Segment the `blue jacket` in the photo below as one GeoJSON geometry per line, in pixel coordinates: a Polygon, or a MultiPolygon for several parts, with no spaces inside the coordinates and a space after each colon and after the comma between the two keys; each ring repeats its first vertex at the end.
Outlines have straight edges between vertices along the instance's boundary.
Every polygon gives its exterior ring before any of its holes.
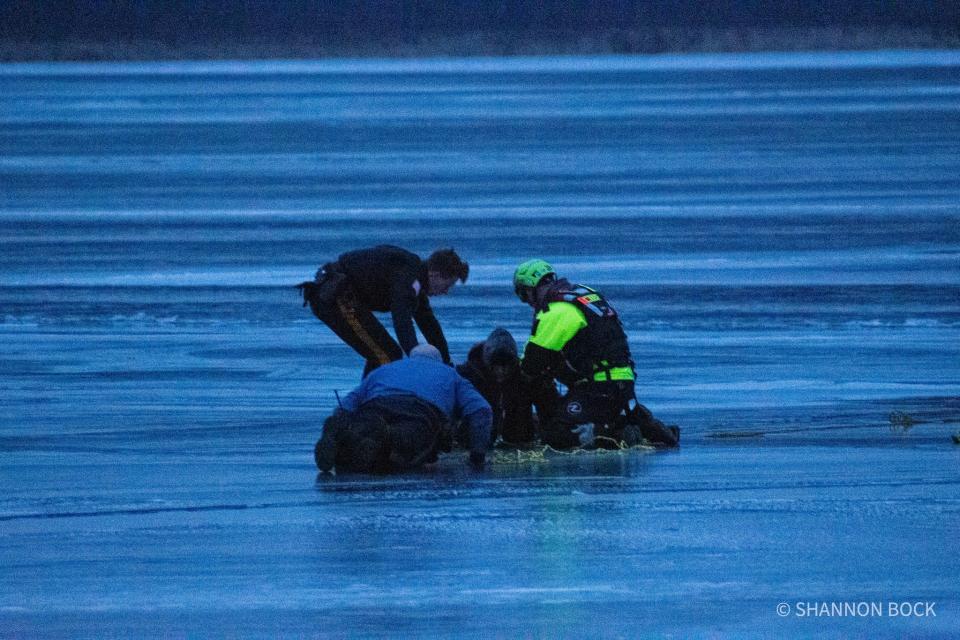
{"type": "Polygon", "coordinates": [[[408,357],[379,367],[371,372],[358,387],[349,393],[343,401],[343,408],[353,412],[363,404],[375,398],[394,395],[413,395],[435,406],[449,418],[454,420],[464,418],[469,425],[471,453],[485,453],[490,439],[492,420],[492,411],[490,405],[469,381],[459,375],[453,367],[425,357],[408,357]]]}

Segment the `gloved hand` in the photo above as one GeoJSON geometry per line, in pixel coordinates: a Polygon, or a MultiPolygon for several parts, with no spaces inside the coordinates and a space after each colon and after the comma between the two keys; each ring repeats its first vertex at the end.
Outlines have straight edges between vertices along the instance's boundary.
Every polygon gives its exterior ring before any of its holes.
{"type": "Polygon", "coordinates": [[[593,443],[594,437],[594,423],[586,423],[577,426],[576,428],[572,429],[572,432],[577,435],[581,446],[587,446],[593,443]]]}

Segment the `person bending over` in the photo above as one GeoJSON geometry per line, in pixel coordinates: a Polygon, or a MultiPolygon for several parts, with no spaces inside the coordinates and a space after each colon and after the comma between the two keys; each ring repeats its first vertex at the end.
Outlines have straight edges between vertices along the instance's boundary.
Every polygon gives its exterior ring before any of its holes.
{"type": "Polygon", "coordinates": [[[449,349],[442,329],[430,306],[429,297],[447,294],[457,281],[466,282],[470,267],[451,249],[437,250],[425,262],[415,254],[395,246],[381,245],[375,247],[347,252],[319,269],[314,280],[299,284],[305,306],[309,305],[315,316],[366,360],[363,377],[379,366],[400,359],[417,345],[414,320],[426,340],[440,351],[443,362],[450,363],[449,349]],[[372,311],[390,312],[397,340],[393,339],[372,311]]]}
{"type": "Polygon", "coordinates": [[[371,372],[359,385],[344,398],[342,405],[325,422],[314,452],[316,465],[323,473],[328,471],[382,474],[404,472],[436,461],[440,450],[450,451],[452,420],[461,419],[467,424],[469,460],[475,467],[482,467],[489,444],[492,419],[491,407],[473,386],[451,367],[444,364],[439,350],[431,345],[419,345],[411,350],[410,357],[384,365],[371,372]]]}

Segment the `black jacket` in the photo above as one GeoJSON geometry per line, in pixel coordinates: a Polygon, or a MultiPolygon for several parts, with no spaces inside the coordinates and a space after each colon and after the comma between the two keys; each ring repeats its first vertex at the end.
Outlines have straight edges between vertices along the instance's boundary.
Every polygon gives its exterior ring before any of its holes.
{"type": "Polygon", "coordinates": [[[375,247],[348,252],[340,255],[337,261],[338,270],[345,275],[355,290],[360,303],[371,310],[383,312],[390,311],[397,339],[404,352],[409,353],[418,343],[413,324],[414,320],[428,342],[439,349],[445,362],[450,362],[448,346],[440,324],[434,315],[428,299],[429,281],[426,264],[415,254],[398,247],[387,245],[380,245],[375,247]],[[418,282],[419,292],[414,287],[418,282]]]}
{"type": "Polygon", "coordinates": [[[515,366],[508,378],[501,384],[496,381],[489,367],[488,362],[498,350],[508,350],[512,344],[512,358],[516,362],[517,354],[516,345],[511,336],[508,340],[498,340],[495,331],[488,340],[476,343],[471,349],[466,362],[456,367],[458,373],[470,381],[491,406],[493,413],[493,427],[491,431],[492,441],[499,435],[508,443],[525,443],[533,440],[534,434],[533,418],[530,399],[523,386],[520,374],[519,366],[515,366]],[[484,358],[485,347],[487,352],[484,358]]]}

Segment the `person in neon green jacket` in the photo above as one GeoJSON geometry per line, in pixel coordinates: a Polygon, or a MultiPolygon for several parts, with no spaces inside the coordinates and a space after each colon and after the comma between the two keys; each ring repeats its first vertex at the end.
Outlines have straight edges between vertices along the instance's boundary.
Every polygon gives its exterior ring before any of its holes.
{"type": "Polygon", "coordinates": [[[513,282],[516,295],[534,309],[534,320],[530,338],[524,350],[521,368],[532,388],[544,388],[543,381],[561,381],[569,390],[558,402],[555,412],[541,417],[541,441],[559,450],[580,446],[614,446],[639,444],[642,439],[660,446],[677,446],[679,438],[678,431],[666,427],[635,399],[635,373],[627,338],[617,312],[600,292],[558,277],[550,264],[539,258],[520,263],[514,274],[513,282]]]}

